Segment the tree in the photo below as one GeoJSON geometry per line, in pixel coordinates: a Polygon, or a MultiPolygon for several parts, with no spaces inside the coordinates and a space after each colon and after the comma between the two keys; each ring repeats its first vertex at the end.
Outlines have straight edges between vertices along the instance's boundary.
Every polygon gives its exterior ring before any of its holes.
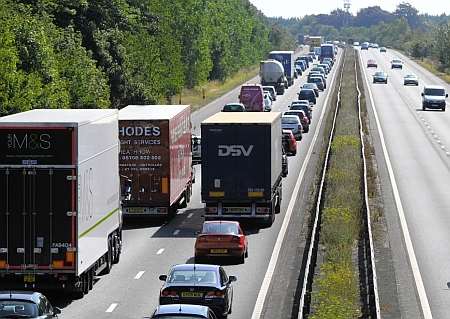
{"type": "Polygon", "coordinates": [[[411,28],[417,28],[422,25],[420,19],[418,15],[418,10],[411,5],[410,3],[406,2],[401,2],[397,7],[394,13],[396,16],[405,18],[411,28]]]}

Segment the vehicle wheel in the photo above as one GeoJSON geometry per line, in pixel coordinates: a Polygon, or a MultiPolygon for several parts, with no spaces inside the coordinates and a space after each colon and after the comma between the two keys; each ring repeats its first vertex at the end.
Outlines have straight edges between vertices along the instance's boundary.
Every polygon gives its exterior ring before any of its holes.
{"type": "Polygon", "coordinates": [[[188,195],[188,190],[186,189],[183,194],[182,201],[179,202],[178,207],[178,208],[183,209],[187,207],[187,200],[189,193],[188,195]]]}
{"type": "Polygon", "coordinates": [[[75,299],[79,299],[83,298],[84,294],[85,294],[84,291],[83,283],[80,277],[80,282],[81,286],[79,287],[74,287],[72,291],[71,292],[71,296],[75,299]]]}
{"type": "Polygon", "coordinates": [[[88,294],[90,289],[89,288],[89,276],[90,278],[89,272],[86,272],[86,273],[82,275],[83,280],[82,278],[83,285],[82,283],[83,289],[83,291],[86,296],[88,294]]]}
{"type": "Polygon", "coordinates": [[[245,252],[245,258],[248,258],[248,245],[245,252]]]}
{"type": "Polygon", "coordinates": [[[167,220],[170,220],[174,218],[177,212],[177,208],[175,204],[174,206],[168,208],[169,210],[168,217],[167,215],[167,220]]]}
{"type": "Polygon", "coordinates": [[[309,126],[308,126],[304,129],[304,133],[308,133],[309,131],[309,126]]]}
{"type": "Polygon", "coordinates": [[[245,262],[245,253],[243,253],[239,258],[239,264],[244,264],[245,262]]]}
{"type": "Polygon", "coordinates": [[[442,108],[443,113],[444,112],[445,112],[446,107],[444,105],[442,108]]]}
{"type": "Polygon", "coordinates": [[[426,106],[424,104],[422,107],[422,111],[426,111],[426,106]]]}
{"type": "Polygon", "coordinates": [[[92,268],[89,272],[88,277],[88,289],[91,290],[93,289],[94,281],[94,271],[92,268]]]}
{"type": "Polygon", "coordinates": [[[109,239],[108,242],[108,251],[106,255],[106,267],[101,273],[101,275],[105,275],[110,273],[112,266],[112,256],[111,239],[109,239]]]}
{"type": "Polygon", "coordinates": [[[114,248],[113,261],[112,259],[113,264],[117,264],[120,260],[121,250],[121,241],[120,237],[116,234],[115,233],[113,242],[114,248]]]}

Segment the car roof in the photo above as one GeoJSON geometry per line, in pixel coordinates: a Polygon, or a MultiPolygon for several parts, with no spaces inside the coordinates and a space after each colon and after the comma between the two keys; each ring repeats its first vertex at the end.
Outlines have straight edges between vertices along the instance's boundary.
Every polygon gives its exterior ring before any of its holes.
{"type": "Polygon", "coordinates": [[[446,90],[445,89],[443,86],[435,85],[426,85],[425,84],[424,89],[442,89],[446,90]]]}
{"type": "Polygon", "coordinates": [[[314,90],[312,89],[302,88],[299,93],[300,94],[302,92],[313,92],[314,94],[314,90]]]}
{"type": "Polygon", "coordinates": [[[154,314],[155,315],[163,315],[161,314],[167,315],[172,314],[170,315],[183,314],[190,314],[198,316],[204,316],[202,317],[208,318],[208,312],[209,308],[206,306],[197,305],[189,304],[171,304],[169,305],[162,305],[158,306],[154,314]]]}
{"type": "Polygon", "coordinates": [[[0,300],[12,300],[20,300],[32,302],[37,303],[42,295],[41,293],[30,291],[0,291],[0,300]]]}
{"type": "Polygon", "coordinates": [[[292,134],[293,135],[292,131],[287,129],[282,129],[282,133],[285,134],[291,135],[292,134]]]}
{"type": "Polygon", "coordinates": [[[203,270],[203,271],[207,270],[214,271],[219,271],[217,270],[221,267],[219,265],[201,264],[176,264],[178,265],[174,265],[171,270],[193,270],[195,266],[195,270],[203,270]]]}
{"type": "Polygon", "coordinates": [[[238,221],[221,220],[213,220],[211,221],[204,221],[204,224],[235,224],[240,225],[238,221]]]}

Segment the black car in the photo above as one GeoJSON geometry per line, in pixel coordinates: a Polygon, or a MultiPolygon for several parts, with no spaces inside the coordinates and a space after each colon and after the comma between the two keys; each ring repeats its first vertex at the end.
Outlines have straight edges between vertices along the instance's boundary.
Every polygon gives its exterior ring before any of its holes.
{"type": "Polygon", "coordinates": [[[298,99],[301,100],[308,100],[310,103],[311,104],[315,105],[316,103],[316,96],[314,90],[310,89],[301,89],[298,95],[298,99]]]}
{"type": "Polygon", "coordinates": [[[229,103],[223,106],[222,112],[245,112],[246,110],[245,106],[241,103],[229,103]]]}
{"type": "Polygon", "coordinates": [[[151,319],[166,319],[175,318],[180,319],[184,318],[189,319],[215,319],[217,318],[214,313],[210,308],[206,306],[187,304],[172,304],[168,305],[162,305],[157,307],[152,316],[151,319]]]}
{"type": "Polygon", "coordinates": [[[158,278],[165,282],[160,291],[160,296],[159,301],[160,305],[173,304],[188,304],[205,305],[212,309],[216,315],[225,318],[231,313],[233,296],[233,289],[232,282],[236,281],[236,277],[227,275],[223,267],[216,265],[194,264],[180,264],[172,267],[168,275],[162,275],[158,278]]]}
{"type": "Polygon", "coordinates": [[[310,106],[305,104],[294,104],[294,103],[290,106],[290,110],[303,110],[308,118],[311,124],[312,114],[312,110],[310,106]]]}
{"type": "Polygon", "coordinates": [[[40,293],[29,291],[0,291],[0,318],[37,318],[41,319],[56,318],[62,311],[58,308],[53,308],[52,306],[46,297],[40,293]]]}

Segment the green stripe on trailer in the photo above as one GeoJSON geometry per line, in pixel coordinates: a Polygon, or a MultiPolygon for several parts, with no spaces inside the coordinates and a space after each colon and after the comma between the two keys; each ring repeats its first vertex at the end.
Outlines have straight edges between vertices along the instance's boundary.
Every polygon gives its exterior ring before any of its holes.
{"type": "Polygon", "coordinates": [[[120,209],[118,208],[116,208],[98,221],[96,223],[81,234],[80,234],[78,238],[81,238],[85,236],[97,227],[102,223],[112,216],[115,213],[120,209]]]}

